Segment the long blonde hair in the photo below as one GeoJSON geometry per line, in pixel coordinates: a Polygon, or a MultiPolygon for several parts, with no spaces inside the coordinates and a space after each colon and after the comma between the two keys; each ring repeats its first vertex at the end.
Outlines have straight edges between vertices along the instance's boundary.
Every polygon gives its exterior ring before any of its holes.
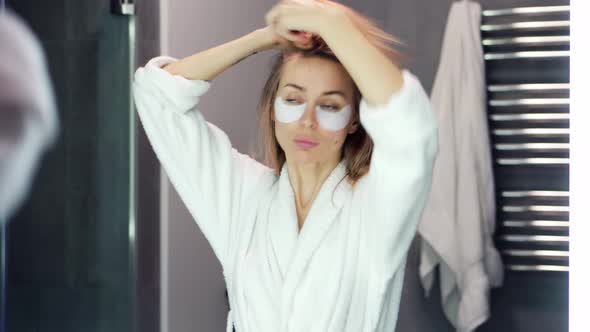
{"type": "MultiPolygon", "coordinates": [[[[286,159],[285,153],[280,146],[275,135],[275,129],[271,118],[271,114],[278,89],[281,76],[285,64],[296,57],[317,57],[330,60],[342,65],[323,39],[314,34],[312,48],[307,50],[295,48],[284,49],[274,58],[269,76],[263,88],[258,108],[259,136],[260,146],[264,147],[263,153],[266,165],[272,168],[278,176],[286,159]]],[[[368,172],[374,143],[360,123],[359,114],[360,101],[362,96],[356,84],[353,82],[353,116],[359,124],[358,130],[347,136],[343,145],[341,157],[346,160],[346,178],[352,186],[364,175],[368,172]]],[[[341,8],[370,43],[381,51],[394,63],[399,63],[404,56],[388,44],[402,44],[399,40],[381,29],[372,20],[341,4],[332,1],[322,0],[316,0],[330,3],[341,8]]]]}

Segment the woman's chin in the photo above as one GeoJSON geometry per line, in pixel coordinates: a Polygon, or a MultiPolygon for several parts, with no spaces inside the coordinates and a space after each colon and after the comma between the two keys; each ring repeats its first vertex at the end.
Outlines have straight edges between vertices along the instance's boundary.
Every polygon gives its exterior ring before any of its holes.
{"type": "Polygon", "coordinates": [[[307,163],[312,163],[325,162],[326,158],[320,154],[316,152],[301,150],[297,150],[299,151],[295,151],[292,155],[295,162],[304,164],[307,163]]]}

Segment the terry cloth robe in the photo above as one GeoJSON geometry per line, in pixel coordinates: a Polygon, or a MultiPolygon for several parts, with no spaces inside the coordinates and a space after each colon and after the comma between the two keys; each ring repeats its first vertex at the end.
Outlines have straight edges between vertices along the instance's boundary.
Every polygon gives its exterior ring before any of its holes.
{"type": "Polygon", "coordinates": [[[56,109],[55,100],[44,53],[40,42],[26,24],[10,10],[0,13],[0,222],[7,222],[9,217],[21,206],[30,190],[34,175],[37,170],[42,153],[56,141],[59,126],[56,109]]]}
{"type": "Polygon", "coordinates": [[[502,285],[503,273],[502,262],[493,242],[493,235],[495,228],[495,210],[494,183],[486,106],[484,62],[480,34],[481,9],[479,3],[470,1],[454,2],[449,14],[440,61],[431,96],[432,106],[438,120],[440,149],[435,163],[430,197],[419,225],[419,233],[422,238],[420,260],[420,276],[427,295],[432,287],[435,269],[439,266],[441,301],[445,315],[459,332],[472,331],[489,318],[489,288],[502,285]]]}
{"type": "Polygon", "coordinates": [[[394,331],[396,324],[407,253],[430,189],[432,166],[436,152],[436,125],[429,100],[417,78],[407,71],[403,72],[404,86],[383,105],[369,106],[363,98],[360,108],[360,121],[375,142],[369,174],[360,179],[354,191],[344,177],[346,164],[341,161],[323,183],[299,233],[294,195],[285,163],[279,177],[269,168],[234,149],[225,133],[214,125],[206,121],[198,108],[199,98],[210,88],[211,82],[200,80],[189,80],[161,69],[164,64],[177,60],[170,57],[156,57],[136,71],[133,88],[138,113],[153,148],[173,184],[221,263],[228,293],[230,307],[226,330],[230,332],[233,324],[238,332],[314,331],[323,332],[394,331]]]}

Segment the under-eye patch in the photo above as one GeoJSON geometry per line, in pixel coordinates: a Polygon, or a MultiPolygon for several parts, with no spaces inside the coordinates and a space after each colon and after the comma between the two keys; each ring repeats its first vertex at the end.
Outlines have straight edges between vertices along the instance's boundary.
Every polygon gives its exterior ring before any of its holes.
{"type": "MultiPolygon", "coordinates": [[[[341,109],[337,111],[330,111],[322,109],[320,104],[315,109],[318,122],[320,126],[324,129],[333,131],[340,130],[346,127],[352,113],[352,109],[350,105],[346,105],[341,109]]],[[[304,114],[307,103],[299,105],[292,105],[285,102],[282,97],[278,96],[276,97],[274,105],[276,119],[280,122],[285,123],[291,123],[299,120],[304,114]]]]}
{"type": "Polygon", "coordinates": [[[346,105],[338,111],[330,111],[322,109],[321,106],[316,106],[316,115],[319,123],[321,127],[327,130],[335,131],[340,130],[345,128],[349,121],[350,117],[352,113],[352,109],[350,105],[346,105]]]}
{"type": "Polygon", "coordinates": [[[275,100],[274,106],[276,119],[280,122],[286,123],[290,123],[294,122],[298,120],[303,116],[307,103],[299,105],[292,105],[285,102],[279,95],[275,100]]]}

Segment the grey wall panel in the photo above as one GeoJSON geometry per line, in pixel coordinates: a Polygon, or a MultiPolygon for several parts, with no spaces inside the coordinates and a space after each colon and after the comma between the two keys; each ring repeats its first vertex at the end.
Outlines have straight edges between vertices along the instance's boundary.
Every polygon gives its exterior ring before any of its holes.
{"type": "MultiPolygon", "coordinates": [[[[148,332],[160,331],[161,280],[160,275],[161,268],[160,237],[160,166],[136,113],[134,113],[135,176],[135,219],[137,232],[136,237],[136,311],[137,331],[148,332]]],[[[160,0],[143,0],[136,1],[135,32],[135,63],[133,71],[139,66],[144,64],[148,59],[160,54],[160,0]]]]}

